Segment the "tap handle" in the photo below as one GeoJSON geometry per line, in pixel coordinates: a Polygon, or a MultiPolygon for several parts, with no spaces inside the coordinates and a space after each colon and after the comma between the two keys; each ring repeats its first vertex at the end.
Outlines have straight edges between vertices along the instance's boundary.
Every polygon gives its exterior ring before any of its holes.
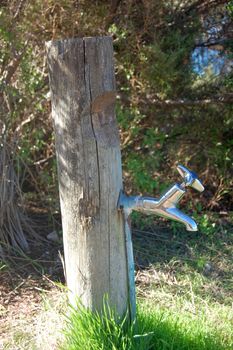
{"type": "Polygon", "coordinates": [[[196,174],[188,169],[182,165],[178,165],[177,168],[178,171],[184,180],[184,182],[180,185],[183,187],[188,187],[188,186],[193,188],[200,192],[204,191],[204,187],[201,182],[198,178],[197,174],[196,174]]]}

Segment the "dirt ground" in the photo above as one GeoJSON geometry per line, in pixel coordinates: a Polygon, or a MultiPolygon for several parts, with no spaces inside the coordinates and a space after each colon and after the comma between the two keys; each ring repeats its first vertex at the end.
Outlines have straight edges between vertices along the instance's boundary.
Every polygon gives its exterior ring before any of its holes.
{"type": "Polygon", "coordinates": [[[62,284],[64,281],[63,269],[61,260],[59,256],[59,245],[50,244],[48,242],[40,246],[36,246],[30,254],[30,256],[20,256],[9,259],[9,264],[2,265],[0,273],[0,330],[1,328],[0,348],[5,350],[48,349],[48,350],[55,349],[62,336],[61,331],[64,320],[63,316],[66,306],[66,294],[62,284]],[[33,257],[33,261],[30,257],[33,257]]]}

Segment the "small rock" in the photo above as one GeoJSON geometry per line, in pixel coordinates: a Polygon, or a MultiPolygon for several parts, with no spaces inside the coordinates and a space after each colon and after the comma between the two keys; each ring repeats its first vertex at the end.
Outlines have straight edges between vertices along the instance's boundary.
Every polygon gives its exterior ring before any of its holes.
{"type": "Polygon", "coordinates": [[[212,272],[213,268],[210,263],[206,263],[204,267],[203,272],[206,274],[208,274],[212,272]]]}
{"type": "Polygon", "coordinates": [[[59,237],[56,231],[53,231],[47,235],[47,239],[54,242],[59,242],[59,237]]]}

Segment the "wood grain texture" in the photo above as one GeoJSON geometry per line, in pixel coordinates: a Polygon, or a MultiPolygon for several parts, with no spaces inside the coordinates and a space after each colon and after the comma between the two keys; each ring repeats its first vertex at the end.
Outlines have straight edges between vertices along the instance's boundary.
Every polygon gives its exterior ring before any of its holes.
{"type": "Polygon", "coordinates": [[[122,185],[121,159],[119,137],[114,108],[115,102],[115,77],[114,73],[112,39],[108,37],[97,37],[95,38],[85,38],[48,42],[46,46],[48,59],[52,105],[52,112],[54,123],[62,220],[67,284],[70,290],[71,302],[75,296],[80,297],[85,306],[89,307],[93,310],[101,310],[104,295],[108,295],[111,304],[121,316],[128,309],[128,284],[124,227],[122,213],[117,210],[117,201],[122,185]]]}

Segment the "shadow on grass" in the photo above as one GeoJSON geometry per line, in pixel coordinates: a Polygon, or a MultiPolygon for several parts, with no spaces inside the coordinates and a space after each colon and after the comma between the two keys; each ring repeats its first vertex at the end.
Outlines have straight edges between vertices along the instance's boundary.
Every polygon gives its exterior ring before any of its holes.
{"type": "MultiPolygon", "coordinates": [[[[167,310],[161,310],[157,309],[151,311],[147,308],[146,310],[139,310],[138,323],[140,328],[146,333],[154,332],[151,336],[150,342],[145,349],[162,350],[230,350],[229,344],[225,344],[221,336],[203,320],[197,319],[195,320],[190,317],[188,317],[183,314],[179,316],[175,315],[167,310]]],[[[135,347],[135,349],[142,349],[139,347],[135,347]]]]}
{"type": "MultiPolygon", "coordinates": [[[[132,218],[133,226],[132,224],[133,237],[135,248],[135,256],[145,260],[141,262],[146,266],[151,263],[162,262],[169,262],[174,256],[182,260],[186,260],[189,265],[193,267],[198,258],[204,256],[208,259],[216,257],[217,253],[226,256],[232,256],[233,246],[233,220],[229,217],[224,219],[219,217],[219,215],[214,216],[213,213],[203,214],[198,217],[199,231],[195,232],[190,232],[186,231],[183,225],[174,221],[164,222],[157,219],[153,216],[148,216],[134,212],[132,218]]],[[[198,264],[200,268],[202,264],[198,264]]]]}
{"type": "Polygon", "coordinates": [[[169,225],[157,226],[153,217],[149,218],[144,216],[138,217],[133,222],[133,243],[136,266],[140,269],[148,268],[151,265],[163,269],[164,266],[175,265],[176,272],[184,273],[184,266],[186,267],[186,271],[198,273],[210,281],[218,281],[222,288],[228,290],[228,285],[227,281],[232,279],[232,272],[233,236],[233,226],[231,221],[226,222],[218,217],[207,217],[207,213],[199,218],[199,232],[187,232],[183,226],[174,222],[170,222],[169,225]]]}

